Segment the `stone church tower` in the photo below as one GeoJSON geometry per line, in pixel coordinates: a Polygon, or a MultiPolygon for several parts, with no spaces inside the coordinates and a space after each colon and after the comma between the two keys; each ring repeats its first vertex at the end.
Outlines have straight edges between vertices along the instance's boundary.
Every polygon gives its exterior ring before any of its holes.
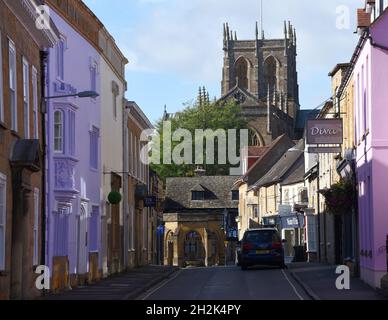
{"type": "Polygon", "coordinates": [[[228,24],[224,24],[224,36],[223,40],[224,60],[222,83],[222,97],[219,102],[234,99],[240,104],[248,120],[251,131],[251,145],[263,146],[268,144],[282,134],[287,134],[290,138],[294,139],[295,122],[300,108],[299,103],[299,94],[298,77],[296,67],[297,48],[296,43],[296,32],[290,22],[284,23],[284,39],[265,39],[264,32],[260,35],[257,22],[254,40],[238,40],[236,32],[231,31],[228,24]]]}

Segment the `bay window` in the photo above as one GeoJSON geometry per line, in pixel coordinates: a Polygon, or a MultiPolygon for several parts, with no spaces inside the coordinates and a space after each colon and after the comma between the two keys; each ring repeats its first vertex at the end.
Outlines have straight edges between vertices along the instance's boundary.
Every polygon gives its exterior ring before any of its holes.
{"type": "Polygon", "coordinates": [[[64,133],[64,125],[63,112],[57,109],[54,113],[54,152],[57,153],[63,153],[64,151],[64,139],[63,141],[64,133]]]}

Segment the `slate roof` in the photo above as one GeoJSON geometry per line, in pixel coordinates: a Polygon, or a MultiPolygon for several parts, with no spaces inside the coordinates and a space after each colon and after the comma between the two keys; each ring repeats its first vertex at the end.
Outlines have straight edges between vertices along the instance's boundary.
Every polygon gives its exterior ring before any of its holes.
{"type": "Polygon", "coordinates": [[[319,114],[320,110],[319,110],[313,109],[315,110],[300,110],[298,113],[296,123],[296,129],[303,129],[307,126],[306,125],[307,120],[311,119],[315,119],[319,114]]]}
{"type": "Polygon", "coordinates": [[[176,178],[167,178],[166,183],[166,191],[165,212],[170,212],[179,211],[187,209],[229,209],[238,208],[238,201],[232,201],[232,193],[234,182],[239,178],[236,176],[203,176],[199,177],[194,177],[190,178],[186,177],[176,178]],[[204,189],[206,194],[206,199],[203,201],[192,201],[192,191],[203,191],[198,189],[204,189]]]}
{"type": "MultiPolygon", "coordinates": [[[[294,147],[293,147],[283,154],[283,155],[277,163],[259,180],[254,184],[254,187],[257,188],[263,187],[275,184],[280,182],[289,175],[293,173],[296,168],[296,164],[298,164],[303,160],[304,164],[304,141],[302,140],[294,147]]],[[[303,181],[303,174],[302,179],[303,181]]]]}
{"type": "Polygon", "coordinates": [[[272,142],[268,147],[266,151],[255,163],[247,172],[243,178],[242,178],[244,182],[248,184],[248,186],[252,186],[266,174],[276,163],[284,154],[288,150],[296,145],[290,138],[285,135],[282,135],[272,142]]]}
{"type": "Polygon", "coordinates": [[[290,185],[302,182],[304,181],[305,169],[305,164],[304,157],[300,157],[293,167],[292,172],[287,176],[284,179],[281,183],[281,185],[290,185]]]}

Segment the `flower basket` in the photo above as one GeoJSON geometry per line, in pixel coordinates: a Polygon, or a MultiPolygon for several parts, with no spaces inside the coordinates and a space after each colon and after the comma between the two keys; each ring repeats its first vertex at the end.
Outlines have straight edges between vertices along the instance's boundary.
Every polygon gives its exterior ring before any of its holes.
{"type": "Polygon", "coordinates": [[[322,194],[325,198],[326,208],[331,212],[335,214],[343,214],[352,213],[355,196],[355,191],[353,186],[350,181],[340,181],[339,183],[335,184],[329,189],[322,192],[322,194]]]}
{"type": "Polygon", "coordinates": [[[109,203],[113,205],[119,204],[121,202],[122,198],[121,194],[117,191],[113,191],[109,193],[108,198],[109,203]]]}

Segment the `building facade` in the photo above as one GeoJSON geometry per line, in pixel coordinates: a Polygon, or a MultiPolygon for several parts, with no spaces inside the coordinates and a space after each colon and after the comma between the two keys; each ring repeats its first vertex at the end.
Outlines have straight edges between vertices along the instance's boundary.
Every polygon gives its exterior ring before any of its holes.
{"type": "Polygon", "coordinates": [[[145,205],[145,199],[150,193],[150,182],[149,165],[141,159],[146,159],[147,155],[142,152],[147,142],[142,135],[143,131],[148,130],[152,130],[153,126],[135,102],[126,101],[125,114],[124,137],[124,172],[126,172],[123,183],[127,188],[126,192],[128,196],[123,200],[128,202],[128,211],[127,220],[124,224],[125,228],[128,228],[128,233],[125,233],[128,238],[128,254],[127,267],[134,267],[143,266],[150,263],[154,254],[151,250],[152,237],[154,231],[156,236],[156,225],[154,230],[150,228],[150,222],[155,220],[153,216],[156,213],[145,205]]]}
{"type": "MultiPolygon", "coordinates": [[[[388,205],[385,190],[387,176],[388,138],[385,121],[387,92],[384,87],[388,80],[385,70],[388,63],[388,44],[386,33],[388,26],[388,10],[380,10],[380,15],[370,24],[365,26],[360,23],[365,13],[359,11],[360,49],[355,56],[354,79],[355,91],[354,95],[356,159],[356,168],[359,194],[358,199],[359,208],[360,258],[360,270],[361,278],[374,288],[381,286],[381,279],[387,272],[385,245],[388,229],[388,219],[385,209],[388,205]]],[[[386,1],[377,3],[382,4],[387,5],[386,1]]]]}
{"type": "MultiPolygon", "coordinates": [[[[101,198],[101,98],[71,98],[53,98],[48,101],[46,122],[47,130],[47,160],[46,175],[47,179],[46,228],[46,264],[50,268],[52,279],[52,291],[68,288],[92,281],[100,277],[101,271],[100,259],[101,253],[101,198]]],[[[51,97],[75,94],[86,90],[101,91],[100,70],[99,36],[100,22],[81,1],[62,1],[46,1],[51,9],[50,14],[60,31],[60,39],[56,47],[50,50],[47,68],[47,85],[46,94],[51,97]]]]}
{"type": "Polygon", "coordinates": [[[43,30],[36,29],[36,23],[40,1],[0,1],[0,299],[31,299],[36,297],[39,293],[35,285],[35,268],[44,263],[42,244],[43,240],[42,223],[43,219],[42,202],[44,192],[42,181],[44,161],[42,123],[42,92],[41,87],[45,80],[44,76],[44,51],[54,45],[58,39],[58,32],[50,19],[50,28],[43,30]]]}
{"type": "MultiPolygon", "coordinates": [[[[167,178],[166,185],[166,199],[164,211],[165,232],[164,251],[165,265],[183,266],[203,266],[226,265],[228,252],[227,231],[233,225],[228,223],[232,216],[236,218],[238,207],[238,199],[235,195],[234,184],[237,178],[232,176],[201,176],[189,178],[167,178]]],[[[231,257],[232,261],[235,262],[235,257],[231,257]]],[[[237,241],[236,237],[231,242],[237,241]]]]}
{"type": "Polygon", "coordinates": [[[110,203],[108,199],[112,191],[121,193],[125,200],[127,191],[123,183],[124,149],[124,135],[125,93],[127,88],[127,84],[125,78],[125,66],[128,62],[105,27],[99,30],[99,47],[101,51],[98,71],[100,84],[101,114],[101,197],[101,228],[98,233],[101,238],[101,252],[98,265],[104,276],[122,271],[127,264],[127,256],[124,252],[124,248],[127,244],[126,239],[123,234],[124,230],[124,220],[125,216],[129,211],[127,201],[122,201],[119,203],[110,203]]]}
{"type": "MultiPolygon", "coordinates": [[[[284,134],[275,140],[264,149],[262,149],[256,161],[245,173],[245,174],[236,181],[235,185],[239,190],[239,204],[238,227],[238,236],[241,240],[246,230],[252,228],[256,228],[262,224],[263,213],[276,212],[276,206],[265,201],[266,197],[264,199],[260,199],[259,189],[255,185],[260,179],[264,177],[271,168],[281,159],[285,152],[286,152],[296,144],[284,134]]],[[[275,199],[275,190],[271,187],[267,192],[272,192],[272,199],[275,199]]]]}

